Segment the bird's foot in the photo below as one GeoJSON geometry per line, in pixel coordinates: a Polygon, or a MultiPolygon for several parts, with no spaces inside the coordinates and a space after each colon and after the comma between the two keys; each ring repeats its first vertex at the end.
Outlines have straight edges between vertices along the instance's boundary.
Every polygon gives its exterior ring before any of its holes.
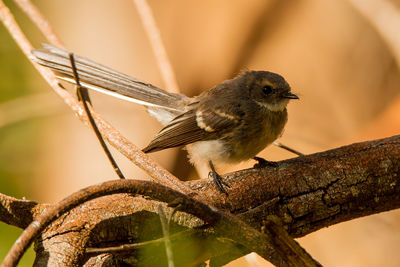
{"type": "Polygon", "coordinates": [[[273,167],[275,168],[279,166],[280,165],[276,162],[272,161],[268,161],[263,158],[259,157],[254,157],[252,158],[258,162],[252,167],[255,168],[260,168],[269,167],[273,167]]]}
{"type": "Polygon", "coordinates": [[[216,172],[214,171],[210,171],[209,174],[209,178],[211,177],[213,180],[216,186],[219,190],[221,192],[225,194],[225,195],[229,195],[228,194],[224,187],[225,186],[229,188],[230,188],[230,185],[224,181],[223,180],[221,176],[216,172]]]}

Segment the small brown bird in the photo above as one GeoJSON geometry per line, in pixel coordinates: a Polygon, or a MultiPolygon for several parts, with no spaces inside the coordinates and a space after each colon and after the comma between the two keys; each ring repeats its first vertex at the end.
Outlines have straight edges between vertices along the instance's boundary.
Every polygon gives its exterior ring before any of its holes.
{"type": "MultiPolygon", "coordinates": [[[[210,173],[220,190],[226,193],[223,184],[227,185],[215,171],[213,162],[224,162],[231,163],[238,162],[252,158],[281,135],[287,120],[287,111],[286,107],[290,99],[299,99],[296,95],[292,93],[289,85],[282,76],[268,71],[247,71],[233,79],[224,82],[198,96],[190,98],[181,94],[169,93],[152,85],[118,72],[82,57],[75,55],[76,65],[81,83],[83,87],[97,91],[146,106],[150,114],[154,116],[165,126],[143,150],[146,153],[186,145],[192,162],[200,160],[206,160],[212,169],[210,173]]],[[[36,61],[40,64],[53,69],[62,80],[74,83],[68,51],[49,45],[43,45],[44,49],[33,51],[36,61]]]]}

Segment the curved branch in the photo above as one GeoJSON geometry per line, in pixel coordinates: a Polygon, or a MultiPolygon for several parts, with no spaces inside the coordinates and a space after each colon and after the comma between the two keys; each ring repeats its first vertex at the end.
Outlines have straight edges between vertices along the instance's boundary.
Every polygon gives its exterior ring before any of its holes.
{"type": "MultiPolygon", "coordinates": [[[[2,264],[3,267],[16,266],[23,254],[38,235],[54,220],[58,218],[64,213],[81,204],[92,199],[111,194],[125,193],[138,194],[150,197],[154,199],[180,206],[180,209],[203,220],[212,226],[219,235],[229,238],[255,252],[278,266],[284,264],[299,266],[319,266],[297,243],[289,238],[285,238],[286,234],[282,235],[274,234],[278,229],[283,230],[273,222],[265,224],[266,234],[261,233],[250,227],[234,216],[227,213],[223,213],[213,208],[191,198],[183,194],[153,182],[134,180],[119,180],[115,181],[110,181],[83,189],[73,194],[57,204],[43,214],[39,216],[27,227],[8,253],[2,264]],[[275,251],[275,246],[280,248],[275,251]]],[[[76,257],[81,254],[75,252],[76,257]]]]}

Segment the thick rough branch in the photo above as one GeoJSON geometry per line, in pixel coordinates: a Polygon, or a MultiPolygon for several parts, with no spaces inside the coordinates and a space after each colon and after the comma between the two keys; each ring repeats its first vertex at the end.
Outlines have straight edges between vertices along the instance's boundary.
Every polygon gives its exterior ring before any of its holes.
{"type": "MultiPolygon", "coordinates": [[[[261,231],[268,216],[275,215],[281,218],[282,222],[292,236],[298,237],[336,223],[400,207],[400,135],[384,139],[360,143],[302,157],[280,162],[278,168],[249,169],[229,174],[224,177],[231,186],[228,198],[216,191],[212,182],[204,180],[190,182],[191,188],[203,196],[207,196],[208,204],[237,215],[261,231]]],[[[36,242],[37,263],[48,262],[50,255],[60,256],[60,251],[64,251],[65,255],[74,250],[60,249],[57,244],[67,244],[82,251],[82,247],[96,247],[117,245],[123,243],[160,237],[161,233],[158,224],[150,223],[154,220],[159,221],[156,210],[159,203],[139,197],[134,198],[124,195],[114,195],[94,200],[72,210],[54,223],[42,235],[41,242],[36,242]],[[143,226],[151,228],[152,237],[143,236],[143,226]]],[[[173,217],[174,231],[192,228],[201,224],[199,220],[184,213],[178,213],[173,217]]],[[[209,253],[201,252],[202,258],[206,259],[224,252],[221,247],[225,246],[232,250],[232,244],[218,241],[216,245],[210,246],[209,253]]],[[[18,220],[27,222],[36,215],[28,210],[26,212],[11,214],[15,217],[27,216],[18,220]]],[[[209,237],[214,234],[208,230],[204,234],[209,237]]],[[[10,215],[1,221],[9,222],[10,215]]],[[[38,204],[36,209],[41,210],[42,204],[38,204]]],[[[25,224],[11,223],[20,227],[25,224]]],[[[203,242],[212,242],[202,237],[203,242]]]]}
{"type": "MultiPolygon", "coordinates": [[[[48,226],[63,214],[78,206],[83,206],[86,202],[102,196],[125,193],[136,194],[148,197],[177,206],[186,213],[191,214],[204,221],[208,226],[207,228],[213,227],[218,234],[225,238],[231,239],[252,251],[254,251],[277,266],[319,266],[286,232],[278,222],[278,224],[271,220],[265,226],[265,233],[260,232],[244,223],[236,217],[228,213],[221,212],[210,206],[205,205],[183,194],[153,182],[133,180],[119,180],[115,181],[111,181],[85,188],[69,196],[52,207],[46,212],[36,218],[24,231],[5,258],[2,266],[16,266],[20,258],[36,237],[48,226]],[[277,229],[284,235],[278,234],[277,229]]],[[[65,262],[66,265],[77,264],[82,264],[82,256],[77,249],[82,248],[83,250],[84,246],[78,246],[74,249],[70,249],[71,245],[69,245],[67,250],[74,253],[67,257],[73,262],[65,262]],[[75,256],[75,260],[71,259],[75,256]]],[[[160,213],[163,209],[160,205],[156,208],[160,216],[166,216],[160,213]]],[[[53,263],[47,263],[51,265],[60,263],[59,257],[53,263]]],[[[166,231],[166,222],[163,230],[164,236],[166,231]]],[[[86,240],[80,236],[79,241],[86,240]]],[[[64,247],[61,251],[67,251],[64,247]]],[[[73,221],[78,223],[79,219],[73,221]]]]}
{"type": "Polygon", "coordinates": [[[19,228],[25,228],[32,222],[33,218],[39,214],[42,209],[50,205],[44,204],[39,204],[33,201],[24,200],[20,200],[0,193],[0,221],[15,226],[19,228]]]}
{"type": "Polygon", "coordinates": [[[355,218],[393,209],[400,208],[400,136],[394,136],[389,138],[359,143],[319,153],[280,162],[278,168],[250,169],[241,171],[226,175],[226,181],[231,184],[232,188],[229,192],[229,199],[222,201],[220,196],[205,182],[192,183],[192,188],[198,190],[209,197],[210,203],[220,208],[242,216],[250,221],[253,226],[262,228],[262,220],[266,215],[273,214],[281,218],[291,236],[300,237],[324,227],[355,218]],[[272,200],[274,204],[268,203],[272,200]]]}

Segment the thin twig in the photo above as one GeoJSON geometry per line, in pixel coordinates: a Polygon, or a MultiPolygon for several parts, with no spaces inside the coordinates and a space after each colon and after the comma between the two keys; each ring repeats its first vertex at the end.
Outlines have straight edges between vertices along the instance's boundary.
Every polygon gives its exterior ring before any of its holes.
{"type": "MultiPolygon", "coordinates": [[[[132,252],[138,249],[153,245],[159,245],[163,243],[165,243],[165,237],[163,237],[156,239],[137,243],[129,244],[125,244],[118,246],[113,247],[93,248],[86,248],[85,252],[88,254],[92,254],[96,255],[106,253],[123,253],[132,252]]],[[[188,239],[192,237],[197,233],[202,233],[198,230],[194,230],[190,229],[191,230],[185,230],[169,236],[170,240],[176,240],[184,238],[188,239]]]]}
{"type": "Polygon", "coordinates": [[[76,87],[78,98],[82,103],[89,121],[90,125],[94,132],[104,151],[114,170],[120,179],[126,179],[116,162],[106,144],[97,126],[89,109],[88,104],[92,104],[91,103],[87,89],[82,87],[79,80],[79,76],[76,67],[74,58],[73,53],[70,53],[69,56],[70,59],[72,72],[75,80],[76,87]]]}
{"type": "Polygon", "coordinates": [[[168,267],[173,267],[175,266],[173,256],[172,247],[170,239],[169,228],[169,222],[167,221],[165,213],[163,209],[163,206],[160,204],[158,207],[158,212],[161,224],[161,226],[164,238],[164,241],[166,253],[168,263],[168,267]]]}
{"type": "Polygon", "coordinates": [[[283,144],[279,142],[276,141],[272,143],[274,144],[274,145],[286,150],[299,156],[304,156],[304,154],[294,149],[283,144]]]}
{"type": "Polygon", "coordinates": [[[52,28],[48,21],[45,18],[34,4],[29,0],[14,0],[14,2],[18,4],[18,5],[27,15],[32,21],[39,29],[51,44],[52,44],[59,47],[63,47],[63,44],[60,39],[52,28]]]}
{"type": "Polygon", "coordinates": [[[294,240],[288,243],[280,236],[266,234],[260,232],[245,223],[233,215],[219,211],[177,191],[156,183],[147,181],[131,180],[115,180],[92,186],[83,189],[71,195],[50,208],[35,219],[24,231],[14,244],[2,263],[2,267],[7,267],[16,266],[24,253],[36,237],[52,222],[66,212],[85,202],[102,196],[123,193],[138,194],[149,197],[167,203],[175,203],[178,199],[181,205],[181,210],[197,217],[214,227],[216,232],[223,237],[229,238],[253,251],[257,252],[261,256],[275,265],[279,265],[283,262],[295,266],[320,266],[319,263],[312,259],[294,240]]]}
{"type": "Polygon", "coordinates": [[[165,48],[161,39],[161,36],[152,13],[151,9],[148,4],[146,0],[134,0],[134,4],[136,5],[137,9],[146,32],[150,41],[151,46],[155,55],[158,67],[163,79],[167,91],[175,93],[179,93],[179,88],[171,65],[166,52],[165,48]]]}
{"type": "MultiPolygon", "coordinates": [[[[91,108],[91,111],[100,131],[106,140],[119,151],[135,164],[149,174],[151,178],[160,183],[187,194],[193,194],[193,192],[188,186],[159,165],[123,136],[91,108]]],[[[64,101],[71,108],[81,121],[88,125],[88,119],[81,104],[79,104],[75,98],[65,90],[59,86],[59,82],[52,71],[39,65],[31,60],[31,62],[47,82],[64,101]]],[[[0,0],[0,17],[3,23],[25,55],[30,59],[33,58],[32,51],[33,47],[23,33],[9,10],[4,4],[2,0],[0,0]]]]}

